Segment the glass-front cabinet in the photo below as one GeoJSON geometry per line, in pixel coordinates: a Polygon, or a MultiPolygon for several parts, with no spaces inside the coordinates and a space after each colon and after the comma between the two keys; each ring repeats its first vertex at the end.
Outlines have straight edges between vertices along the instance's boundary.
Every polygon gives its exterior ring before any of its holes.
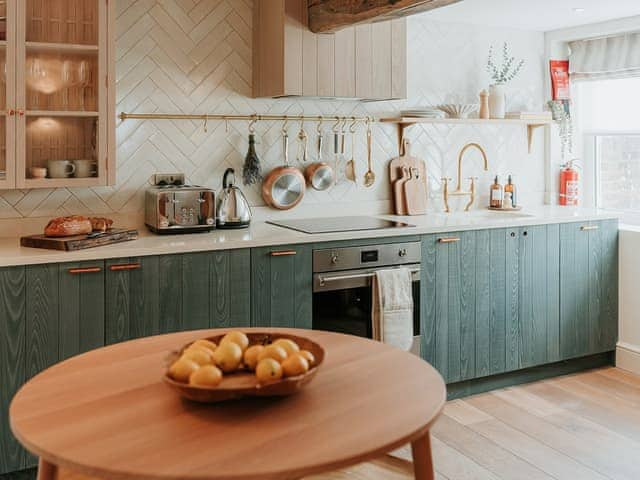
{"type": "MultiPolygon", "coordinates": [[[[108,185],[115,177],[113,143],[115,123],[113,60],[112,0],[0,0],[0,21],[5,23],[5,40],[1,41],[2,78],[0,97],[3,107],[0,128],[3,143],[0,152],[0,187],[25,188],[108,185]]],[[[0,24],[0,39],[4,29],[0,24]]]]}

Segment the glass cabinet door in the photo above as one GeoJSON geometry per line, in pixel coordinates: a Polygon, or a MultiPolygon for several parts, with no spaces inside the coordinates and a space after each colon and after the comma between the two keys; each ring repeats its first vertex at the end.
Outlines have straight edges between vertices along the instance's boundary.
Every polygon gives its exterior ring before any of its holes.
{"type": "Polygon", "coordinates": [[[15,67],[15,32],[16,0],[0,0],[0,189],[15,188],[15,183],[15,67]]]}
{"type": "Polygon", "coordinates": [[[18,23],[18,38],[24,38],[23,47],[18,49],[18,105],[18,168],[24,172],[23,186],[18,171],[18,185],[26,187],[86,186],[105,184],[106,166],[106,112],[107,96],[106,81],[107,51],[107,0],[20,0],[21,19],[18,23]]]}

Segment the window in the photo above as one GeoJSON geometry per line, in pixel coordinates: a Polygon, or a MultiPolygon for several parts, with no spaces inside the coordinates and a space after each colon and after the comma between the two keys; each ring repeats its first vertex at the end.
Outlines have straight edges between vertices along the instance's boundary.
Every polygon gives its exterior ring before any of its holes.
{"type": "Polygon", "coordinates": [[[624,212],[624,222],[640,224],[640,78],[589,81],[576,84],[576,128],[583,133],[583,158],[585,199],[585,205],[624,212]]]}

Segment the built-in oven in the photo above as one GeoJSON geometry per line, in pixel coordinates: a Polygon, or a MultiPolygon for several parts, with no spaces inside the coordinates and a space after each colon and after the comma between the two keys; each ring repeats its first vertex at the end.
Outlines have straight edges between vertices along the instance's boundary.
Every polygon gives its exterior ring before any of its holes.
{"type": "Polygon", "coordinates": [[[412,277],[414,339],[411,351],[419,355],[420,315],[420,271],[421,249],[420,242],[400,243],[314,250],[313,255],[313,329],[345,333],[369,338],[373,338],[372,309],[373,303],[372,279],[377,270],[404,267],[410,270],[412,277]]]}

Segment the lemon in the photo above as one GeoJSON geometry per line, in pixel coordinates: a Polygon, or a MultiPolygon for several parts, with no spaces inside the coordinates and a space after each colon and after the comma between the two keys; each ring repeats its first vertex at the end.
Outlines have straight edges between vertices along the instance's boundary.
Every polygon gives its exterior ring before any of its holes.
{"type": "Polygon", "coordinates": [[[224,343],[231,342],[237,344],[241,349],[244,352],[247,348],[249,344],[249,340],[247,336],[243,332],[237,331],[233,331],[226,334],[220,342],[221,346],[224,343]]]}
{"type": "Polygon", "coordinates": [[[297,353],[295,353],[289,357],[282,363],[282,367],[283,373],[285,377],[290,377],[305,374],[309,369],[309,365],[308,361],[304,357],[297,353]]]}
{"type": "Polygon", "coordinates": [[[258,361],[260,361],[267,358],[271,358],[275,360],[280,363],[287,358],[287,354],[285,349],[278,345],[272,344],[265,347],[258,356],[258,361]]]}
{"type": "Polygon", "coordinates": [[[265,347],[261,345],[253,345],[247,349],[244,353],[244,364],[251,370],[255,370],[258,362],[258,357],[264,349],[265,347]]]}
{"type": "Polygon", "coordinates": [[[256,369],[256,377],[260,383],[265,383],[281,379],[283,375],[283,371],[281,365],[275,359],[271,358],[265,358],[258,362],[256,369]]]}
{"type": "Polygon", "coordinates": [[[299,355],[303,356],[308,362],[309,366],[312,367],[315,363],[315,357],[310,351],[306,350],[300,350],[299,355]]]}
{"type": "Polygon", "coordinates": [[[188,349],[183,353],[182,358],[190,359],[196,363],[201,366],[205,365],[209,365],[213,363],[213,355],[208,349],[197,347],[199,348],[194,347],[188,349]]]}
{"type": "Polygon", "coordinates": [[[240,346],[232,342],[222,342],[213,354],[215,364],[225,373],[233,372],[239,367],[242,360],[242,350],[240,346]]]}
{"type": "Polygon", "coordinates": [[[205,339],[199,339],[192,343],[188,348],[197,348],[195,347],[205,348],[211,351],[211,353],[215,352],[217,345],[213,342],[209,340],[205,339]]]}
{"type": "Polygon", "coordinates": [[[289,339],[282,338],[277,340],[272,344],[282,347],[286,351],[287,355],[291,355],[300,351],[299,347],[294,341],[289,339]]]}
{"type": "Polygon", "coordinates": [[[192,372],[189,378],[189,384],[194,386],[211,387],[216,387],[222,381],[223,375],[221,371],[216,366],[210,365],[205,365],[192,372]]]}
{"type": "Polygon", "coordinates": [[[189,359],[185,358],[181,358],[172,364],[169,370],[169,374],[173,379],[177,381],[187,383],[192,373],[199,369],[199,365],[195,362],[189,359]]]}

